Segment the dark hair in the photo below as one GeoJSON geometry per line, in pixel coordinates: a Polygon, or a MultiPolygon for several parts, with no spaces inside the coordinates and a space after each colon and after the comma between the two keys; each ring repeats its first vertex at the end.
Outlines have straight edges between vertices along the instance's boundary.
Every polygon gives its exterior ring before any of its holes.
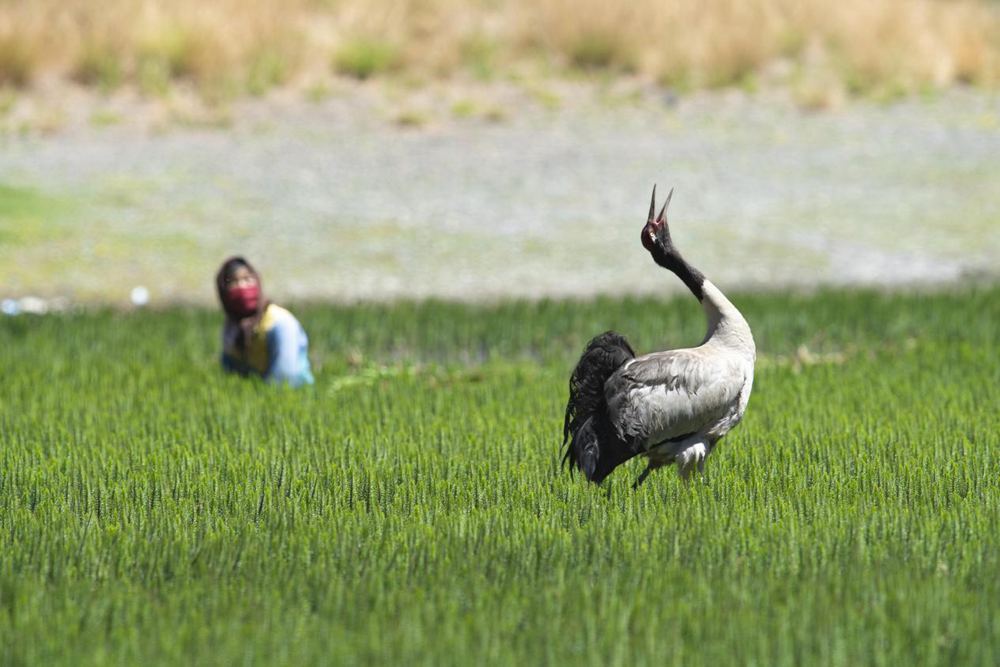
{"type": "Polygon", "coordinates": [[[239,267],[251,268],[247,260],[241,256],[233,256],[226,260],[220,269],[220,273],[227,278],[231,277],[239,267]]]}

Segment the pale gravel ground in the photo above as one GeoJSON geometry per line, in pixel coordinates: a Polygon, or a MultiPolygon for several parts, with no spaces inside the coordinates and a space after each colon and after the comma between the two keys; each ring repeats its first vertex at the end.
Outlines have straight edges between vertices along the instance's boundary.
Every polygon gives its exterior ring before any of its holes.
{"type": "Polygon", "coordinates": [[[524,104],[500,123],[440,116],[425,127],[401,127],[391,121],[391,105],[362,96],[338,96],[320,104],[256,102],[237,110],[233,126],[221,129],[174,127],[153,133],[129,121],[109,128],[78,123],[50,136],[0,137],[0,184],[33,188],[76,204],[46,223],[47,233],[31,246],[0,249],[0,296],[34,294],[119,302],[136,283],[150,286],[154,300],[212,300],[211,273],[226,253],[243,252],[259,265],[275,298],[345,300],[435,296],[466,299],[662,292],[679,287],[648,259],[638,242],[652,184],[676,188],[671,219],[677,243],[691,261],[723,288],[807,287],[828,284],[899,285],[952,282],[970,277],[996,279],[1000,247],[1000,96],[957,91],[932,100],[913,100],[887,105],[857,103],[833,112],[807,113],[779,100],[751,100],[736,94],[698,95],[670,105],[654,90],[627,104],[610,104],[583,90],[566,94],[558,111],[516,97],[507,104],[524,104]]]}

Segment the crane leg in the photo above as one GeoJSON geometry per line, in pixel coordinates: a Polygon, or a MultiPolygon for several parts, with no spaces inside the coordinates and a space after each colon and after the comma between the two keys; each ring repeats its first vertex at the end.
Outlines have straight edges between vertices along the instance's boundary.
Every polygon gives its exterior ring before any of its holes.
{"type": "Polygon", "coordinates": [[[651,460],[645,469],[636,480],[633,486],[633,490],[638,489],[639,486],[644,482],[651,472],[661,466],[654,464],[651,460]]]}

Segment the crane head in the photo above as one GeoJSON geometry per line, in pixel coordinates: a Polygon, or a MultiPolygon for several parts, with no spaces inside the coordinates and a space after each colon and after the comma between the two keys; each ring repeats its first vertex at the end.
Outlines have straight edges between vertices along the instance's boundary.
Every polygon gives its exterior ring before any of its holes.
{"type": "Polygon", "coordinates": [[[658,215],[654,219],[655,208],[656,186],[654,185],[647,222],[641,233],[641,240],[644,247],[651,253],[658,251],[668,252],[673,249],[667,222],[666,213],[669,204],[672,197],[673,189],[671,189],[658,215]]]}

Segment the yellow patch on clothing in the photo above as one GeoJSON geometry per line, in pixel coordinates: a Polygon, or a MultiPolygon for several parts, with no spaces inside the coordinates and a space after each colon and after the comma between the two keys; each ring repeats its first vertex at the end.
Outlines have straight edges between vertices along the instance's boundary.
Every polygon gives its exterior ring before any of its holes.
{"type": "Polygon", "coordinates": [[[284,316],[289,315],[288,311],[274,304],[270,304],[265,310],[257,326],[253,329],[244,354],[239,356],[241,361],[262,375],[268,372],[270,364],[270,352],[268,342],[268,335],[278,320],[284,316]]]}

